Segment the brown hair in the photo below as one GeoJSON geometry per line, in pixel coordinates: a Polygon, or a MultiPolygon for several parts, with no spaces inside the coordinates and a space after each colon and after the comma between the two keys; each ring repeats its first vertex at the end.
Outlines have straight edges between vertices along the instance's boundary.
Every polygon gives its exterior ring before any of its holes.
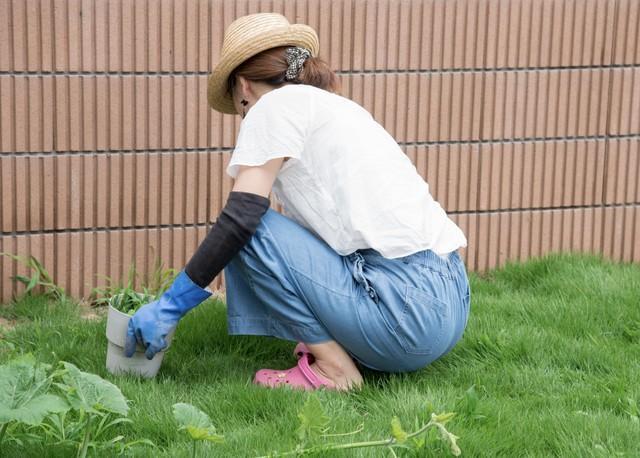
{"type": "Polygon", "coordinates": [[[279,88],[286,83],[297,84],[308,84],[335,93],[339,93],[341,89],[340,81],[335,73],[324,60],[318,57],[310,57],[305,60],[302,68],[296,79],[289,81],[285,81],[285,73],[288,67],[285,51],[289,46],[281,46],[266,50],[248,59],[234,69],[228,80],[228,90],[231,94],[236,80],[236,76],[242,76],[251,81],[260,81],[279,88]]]}

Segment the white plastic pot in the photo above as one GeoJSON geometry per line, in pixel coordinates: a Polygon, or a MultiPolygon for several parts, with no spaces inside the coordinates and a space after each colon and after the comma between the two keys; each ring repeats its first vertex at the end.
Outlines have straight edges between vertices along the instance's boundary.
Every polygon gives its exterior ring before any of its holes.
{"type": "MultiPolygon", "coordinates": [[[[123,374],[131,374],[151,378],[155,377],[159,369],[165,353],[166,349],[157,353],[152,360],[148,360],[145,355],[145,350],[141,345],[137,344],[136,351],[132,357],[126,357],[124,353],[128,324],[131,316],[116,309],[110,305],[107,318],[106,335],[108,340],[108,344],[106,362],[106,367],[109,372],[116,375],[123,374]]],[[[166,339],[169,345],[174,334],[173,330],[166,339]]]]}

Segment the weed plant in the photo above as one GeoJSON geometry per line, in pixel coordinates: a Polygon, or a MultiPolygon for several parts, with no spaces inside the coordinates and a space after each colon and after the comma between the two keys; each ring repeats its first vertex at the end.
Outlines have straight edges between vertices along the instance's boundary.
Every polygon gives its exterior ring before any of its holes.
{"type": "Polygon", "coordinates": [[[65,298],[65,292],[63,288],[55,284],[52,277],[37,258],[33,256],[21,256],[4,252],[0,252],[0,256],[8,257],[18,262],[29,269],[31,276],[22,275],[18,275],[11,277],[14,281],[21,283],[25,286],[24,294],[29,295],[39,292],[50,298],[59,300],[65,298]]]}
{"type": "Polygon", "coordinates": [[[103,276],[107,286],[97,287],[92,290],[89,297],[91,304],[95,306],[110,305],[122,312],[132,315],[143,305],[159,298],[161,294],[170,287],[178,273],[175,269],[165,268],[161,260],[157,257],[146,283],[132,262],[130,266],[125,283],[118,282],[107,276],[103,276]]]}

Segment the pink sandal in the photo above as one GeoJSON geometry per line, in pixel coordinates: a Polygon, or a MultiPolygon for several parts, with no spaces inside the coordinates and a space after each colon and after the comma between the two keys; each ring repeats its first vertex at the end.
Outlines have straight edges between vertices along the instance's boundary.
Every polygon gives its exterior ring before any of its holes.
{"type": "Polygon", "coordinates": [[[311,355],[303,352],[302,356],[298,359],[298,364],[292,368],[283,371],[268,369],[261,369],[255,375],[253,383],[271,388],[285,386],[289,386],[295,389],[312,390],[318,389],[323,387],[329,389],[336,389],[335,383],[312,370],[309,362],[311,355]]]}

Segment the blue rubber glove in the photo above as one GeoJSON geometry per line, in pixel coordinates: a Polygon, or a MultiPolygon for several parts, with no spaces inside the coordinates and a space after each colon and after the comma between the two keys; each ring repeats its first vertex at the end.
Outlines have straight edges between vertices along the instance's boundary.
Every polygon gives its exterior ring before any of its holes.
{"type": "Polygon", "coordinates": [[[129,322],[125,347],[125,356],[130,357],[135,353],[137,342],[146,348],[145,355],[150,361],[157,352],[167,347],[165,338],[177,325],[179,320],[190,310],[209,297],[212,293],[193,282],[183,269],[178,275],[168,290],[162,294],[159,299],[143,306],[133,315],[129,322]]]}

